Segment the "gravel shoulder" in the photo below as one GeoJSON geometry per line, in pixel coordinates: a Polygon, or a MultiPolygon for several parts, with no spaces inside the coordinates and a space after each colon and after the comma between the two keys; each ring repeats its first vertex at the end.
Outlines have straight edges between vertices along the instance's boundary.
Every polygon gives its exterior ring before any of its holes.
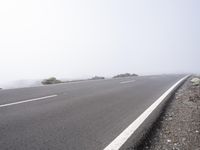
{"type": "Polygon", "coordinates": [[[138,150],[200,150],[200,85],[194,86],[191,82],[192,77],[190,77],[177,91],[173,97],[169,101],[165,109],[160,117],[156,122],[142,143],[139,145],[138,150]]]}

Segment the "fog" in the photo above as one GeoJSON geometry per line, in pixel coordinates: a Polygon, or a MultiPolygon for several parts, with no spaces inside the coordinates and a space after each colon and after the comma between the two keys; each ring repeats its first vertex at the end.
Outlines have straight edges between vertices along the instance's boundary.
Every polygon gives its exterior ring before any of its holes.
{"type": "MultiPolygon", "coordinates": [[[[1,0],[0,6],[0,87],[3,87],[15,81],[21,80],[28,81],[32,81],[54,76],[58,78],[72,79],[87,78],[96,75],[110,77],[116,74],[128,72],[144,75],[153,74],[190,73],[200,73],[199,61],[200,53],[200,0],[168,0],[166,1],[154,0],[59,0],[1,0]]],[[[19,81],[17,84],[22,85],[19,81]]]]}

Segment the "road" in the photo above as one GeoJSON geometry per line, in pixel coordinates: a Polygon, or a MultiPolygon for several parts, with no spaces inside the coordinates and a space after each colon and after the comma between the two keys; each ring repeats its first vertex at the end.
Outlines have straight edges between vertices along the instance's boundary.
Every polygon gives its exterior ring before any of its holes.
{"type": "Polygon", "coordinates": [[[68,83],[55,85],[16,89],[2,90],[0,92],[0,150],[56,150],[100,150],[105,148],[111,142],[145,110],[168,89],[175,83],[183,77],[183,75],[160,75],[158,76],[146,76],[114,79],[91,81],[86,81],[74,83],[68,83]]]}

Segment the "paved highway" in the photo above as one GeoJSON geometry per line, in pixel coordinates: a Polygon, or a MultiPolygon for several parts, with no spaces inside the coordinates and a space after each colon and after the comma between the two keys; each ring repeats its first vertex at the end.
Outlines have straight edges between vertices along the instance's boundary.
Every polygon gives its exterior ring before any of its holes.
{"type": "Polygon", "coordinates": [[[166,91],[174,84],[184,76],[182,75],[161,75],[157,76],[148,76],[114,79],[91,81],[87,81],[46,86],[26,88],[3,90],[0,91],[0,149],[3,150],[72,150],[99,150],[103,149],[108,145],[142,113],[166,91]]]}

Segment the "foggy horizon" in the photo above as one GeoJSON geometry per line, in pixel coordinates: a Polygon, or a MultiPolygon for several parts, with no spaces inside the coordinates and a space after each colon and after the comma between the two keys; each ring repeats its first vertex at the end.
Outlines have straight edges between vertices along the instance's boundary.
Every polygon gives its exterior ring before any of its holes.
{"type": "Polygon", "coordinates": [[[15,81],[32,80],[41,80],[50,77],[54,77],[62,79],[75,79],[88,78],[96,75],[99,76],[111,77],[117,74],[124,73],[133,73],[141,75],[164,74],[200,74],[199,64],[200,48],[200,1],[196,0],[174,0],[164,1],[154,0],[150,1],[144,0],[140,1],[126,0],[128,1],[116,0],[87,0],[83,1],[79,0],[70,1],[60,0],[8,0],[0,2],[0,58],[0,65],[1,69],[0,78],[0,88],[15,81]]]}

